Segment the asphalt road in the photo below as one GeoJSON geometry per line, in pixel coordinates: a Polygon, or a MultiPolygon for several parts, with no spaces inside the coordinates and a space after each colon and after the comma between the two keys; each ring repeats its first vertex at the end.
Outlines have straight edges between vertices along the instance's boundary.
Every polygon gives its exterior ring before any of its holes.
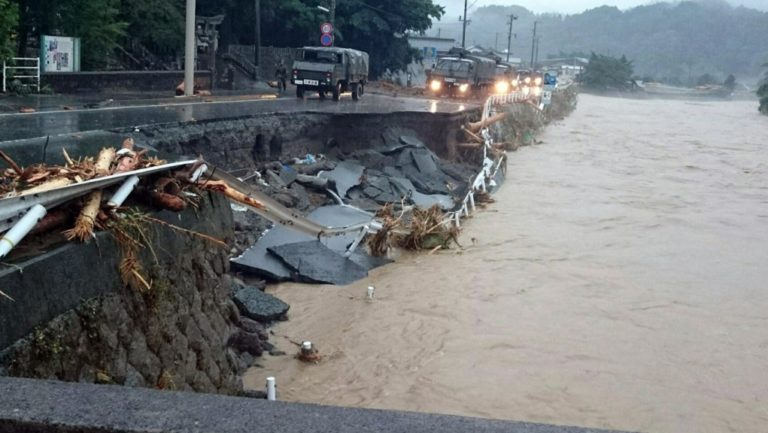
{"type": "Polygon", "coordinates": [[[351,100],[350,95],[343,95],[341,101],[335,102],[331,100],[320,101],[316,96],[301,100],[290,97],[276,99],[220,100],[171,103],[72,110],[55,110],[32,113],[20,113],[0,114],[0,142],[78,132],[122,128],[152,124],[237,117],[280,112],[371,113],[408,112],[440,112],[444,113],[457,112],[477,107],[477,102],[462,102],[401,97],[397,98],[379,95],[367,95],[357,102],[351,100]]]}

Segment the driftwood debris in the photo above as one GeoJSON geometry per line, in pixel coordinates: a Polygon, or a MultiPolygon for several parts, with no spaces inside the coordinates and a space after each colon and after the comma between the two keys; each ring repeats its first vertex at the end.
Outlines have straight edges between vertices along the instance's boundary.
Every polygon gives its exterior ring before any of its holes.
{"type": "Polygon", "coordinates": [[[484,120],[477,122],[473,122],[469,123],[467,129],[474,133],[479,133],[483,129],[506,118],[507,114],[506,112],[502,112],[492,116],[484,120]]]}

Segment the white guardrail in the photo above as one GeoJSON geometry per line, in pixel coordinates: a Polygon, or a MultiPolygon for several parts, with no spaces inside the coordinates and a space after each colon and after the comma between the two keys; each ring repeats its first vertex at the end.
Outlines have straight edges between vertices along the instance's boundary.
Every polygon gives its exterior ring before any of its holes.
{"type": "MultiPolygon", "coordinates": [[[[484,139],[483,150],[483,165],[481,170],[475,178],[459,209],[450,213],[444,221],[446,224],[451,222],[460,229],[462,217],[467,217],[476,210],[475,194],[479,191],[487,192],[489,187],[496,187],[494,179],[499,171],[506,162],[506,154],[494,160],[489,157],[494,141],[487,125],[481,130],[480,135],[484,139]]],[[[524,92],[520,90],[507,94],[489,96],[483,106],[481,121],[485,121],[495,114],[496,109],[501,106],[513,104],[530,104],[540,111],[541,94],[537,95],[530,92],[524,92]]]]}
{"type": "Polygon", "coordinates": [[[35,87],[38,93],[40,90],[40,58],[28,58],[16,57],[11,59],[13,65],[9,65],[4,61],[3,63],[2,76],[3,74],[2,89],[3,94],[7,92],[8,83],[18,79],[23,85],[35,87]]]}

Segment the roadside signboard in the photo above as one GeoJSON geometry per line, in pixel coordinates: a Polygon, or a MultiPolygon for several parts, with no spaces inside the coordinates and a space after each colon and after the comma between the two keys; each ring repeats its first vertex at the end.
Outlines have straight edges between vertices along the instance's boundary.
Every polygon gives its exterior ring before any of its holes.
{"type": "Polygon", "coordinates": [[[322,34],[320,38],[320,42],[322,46],[327,47],[332,46],[333,44],[334,39],[332,35],[328,34],[322,34]]]}
{"type": "Polygon", "coordinates": [[[324,34],[332,34],[334,29],[333,25],[329,22],[324,22],[326,23],[321,24],[321,33],[324,34]]]}
{"type": "Polygon", "coordinates": [[[44,35],[41,38],[40,68],[42,72],[80,72],[80,38],[44,35]]]}
{"type": "Polygon", "coordinates": [[[552,95],[557,85],[553,84],[548,84],[544,86],[543,85],[542,94],[542,98],[541,102],[543,106],[547,106],[551,105],[552,97],[552,95]]]}

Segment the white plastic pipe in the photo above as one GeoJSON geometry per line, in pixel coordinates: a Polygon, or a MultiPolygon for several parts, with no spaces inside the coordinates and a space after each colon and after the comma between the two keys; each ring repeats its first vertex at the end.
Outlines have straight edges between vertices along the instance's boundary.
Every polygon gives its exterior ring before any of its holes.
{"type": "Polygon", "coordinates": [[[133,190],[139,181],[139,177],[134,175],[127,179],[108,201],[107,206],[111,208],[116,208],[121,206],[133,190]]]}
{"type": "Polygon", "coordinates": [[[476,205],[474,197],[474,192],[470,192],[469,196],[469,200],[471,207],[471,211],[474,212],[476,211],[476,205]]]}
{"type": "Polygon", "coordinates": [[[276,401],[276,386],[275,377],[269,377],[266,379],[267,395],[267,400],[270,401],[276,401]]]}
{"type": "Polygon", "coordinates": [[[367,291],[367,299],[369,300],[373,300],[374,298],[374,293],[375,289],[374,286],[368,286],[367,291]]]}
{"type": "Polygon", "coordinates": [[[309,341],[304,341],[302,344],[302,350],[309,351],[313,350],[312,349],[312,343],[309,341]]]}
{"type": "Polygon", "coordinates": [[[0,258],[4,258],[35,226],[47,213],[47,210],[42,205],[38,204],[30,208],[26,214],[0,239],[0,258]]]}

